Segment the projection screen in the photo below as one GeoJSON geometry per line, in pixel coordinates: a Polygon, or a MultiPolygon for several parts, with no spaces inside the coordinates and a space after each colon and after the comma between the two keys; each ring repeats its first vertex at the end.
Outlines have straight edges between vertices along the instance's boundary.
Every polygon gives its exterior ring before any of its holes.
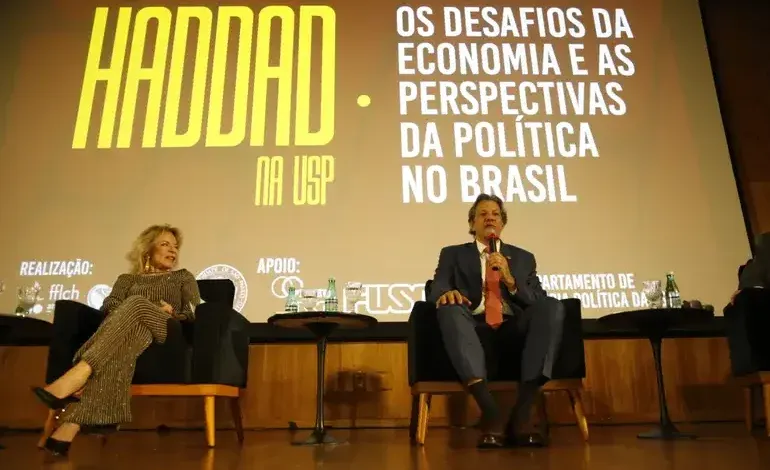
{"type": "Polygon", "coordinates": [[[284,306],[288,286],[323,289],[333,276],[340,292],[348,280],[365,284],[357,312],[375,314],[380,321],[406,321],[413,302],[422,298],[442,246],[468,242],[467,210],[479,192],[496,193],[506,201],[510,219],[501,239],[535,253],[543,285],[552,296],[581,298],[584,319],[645,306],[640,284],[674,271],[684,299],[700,299],[721,309],[736,286],[736,269],[750,254],[696,0],[540,1],[514,6],[505,1],[409,3],[328,1],[322,4],[242,2],[223,6],[218,2],[39,0],[23,4],[12,28],[0,32],[10,52],[2,67],[4,108],[0,144],[0,277],[8,287],[0,299],[0,311],[14,311],[17,287],[40,283],[40,300],[32,312],[50,320],[56,299],[73,299],[99,308],[116,277],[128,268],[124,257],[137,233],[153,223],[171,223],[185,232],[180,265],[201,278],[230,278],[237,287],[235,307],[253,322],[262,322],[284,306]]]}

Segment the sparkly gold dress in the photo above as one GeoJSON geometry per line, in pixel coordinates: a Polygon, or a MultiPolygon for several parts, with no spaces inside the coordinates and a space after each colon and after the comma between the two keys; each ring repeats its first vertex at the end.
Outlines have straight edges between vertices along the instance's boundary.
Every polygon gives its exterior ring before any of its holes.
{"type": "Polygon", "coordinates": [[[192,273],[184,269],[162,274],[123,274],[118,277],[109,296],[105,299],[101,310],[107,315],[97,330],[76,353],[73,363],[83,361],[89,364],[93,371],[83,390],[80,402],[70,404],[61,416],[61,421],[85,425],[114,425],[131,421],[130,388],[137,359],[152,342],[164,343],[167,335],[167,322],[170,316],[160,308],[160,300],[165,301],[173,307],[174,317],[182,321],[194,320],[194,308],[201,302],[197,283],[192,273]]]}

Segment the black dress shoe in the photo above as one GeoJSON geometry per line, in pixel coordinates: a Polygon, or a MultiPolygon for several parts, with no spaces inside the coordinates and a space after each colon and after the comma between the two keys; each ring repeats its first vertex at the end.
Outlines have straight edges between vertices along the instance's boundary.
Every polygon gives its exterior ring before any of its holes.
{"type": "Polygon", "coordinates": [[[66,457],[68,454],[71,442],[61,441],[48,437],[43,448],[54,456],[59,457],[66,457]]]}
{"type": "Polygon", "coordinates": [[[503,436],[498,434],[485,433],[481,435],[481,436],[477,444],[477,448],[482,449],[497,449],[505,447],[505,440],[503,436]]]}
{"type": "Polygon", "coordinates": [[[63,398],[59,398],[44,389],[40,387],[33,387],[32,390],[36,397],[49,408],[55,410],[60,410],[66,407],[68,404],[81,401],[78,398],[71,396],[63,398]]]}

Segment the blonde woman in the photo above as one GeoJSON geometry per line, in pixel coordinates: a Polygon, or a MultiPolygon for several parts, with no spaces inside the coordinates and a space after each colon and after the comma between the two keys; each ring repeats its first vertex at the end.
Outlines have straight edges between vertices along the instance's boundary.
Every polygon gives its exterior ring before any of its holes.
{"type": "Polygon", "coordinates": [[[67,456],[71,442],[78,433],[97,433],[116,429],[118,424],[131,421],[130,388],[137,359],[152,342],[164,343],[167,335],[167,322],[171,317],[181,321],[193,321],[194,309],[201,301],[196,278],[186,269],[175,270],[183,237],[179,229],[168,225],[154,225],[141,232],[128,256],[132,271],[118,277],[109,296],[105,299],[102,307],[105,317],[97,330],[76,353],[70,370],[45,388],[37,387],[32,390],[38,398],[51,409],[66,408],[60,419],[61,424],[47,441],[44,448],[56,455],[67,456]]]}

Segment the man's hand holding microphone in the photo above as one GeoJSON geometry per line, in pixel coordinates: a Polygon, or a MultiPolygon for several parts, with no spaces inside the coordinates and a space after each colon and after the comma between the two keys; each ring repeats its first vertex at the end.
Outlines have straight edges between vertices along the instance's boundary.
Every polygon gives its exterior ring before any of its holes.
{"type": "MultiPolygon", "coordinates": [[[[511,293],[516,293],[516,282],[510,271],[508,261],[506,257],[497,251],[497,243],[498,237],[493,227],[488,227],[486,235],[488,250],[488,255],[486,261],[487,266],[500,273],[500,279],[506,286],[511,293]]],[[[471,305],[470,300],[457,290],[451,290],[440,296],[437,302],[437,306],[459,304],[471,305]]]]}

